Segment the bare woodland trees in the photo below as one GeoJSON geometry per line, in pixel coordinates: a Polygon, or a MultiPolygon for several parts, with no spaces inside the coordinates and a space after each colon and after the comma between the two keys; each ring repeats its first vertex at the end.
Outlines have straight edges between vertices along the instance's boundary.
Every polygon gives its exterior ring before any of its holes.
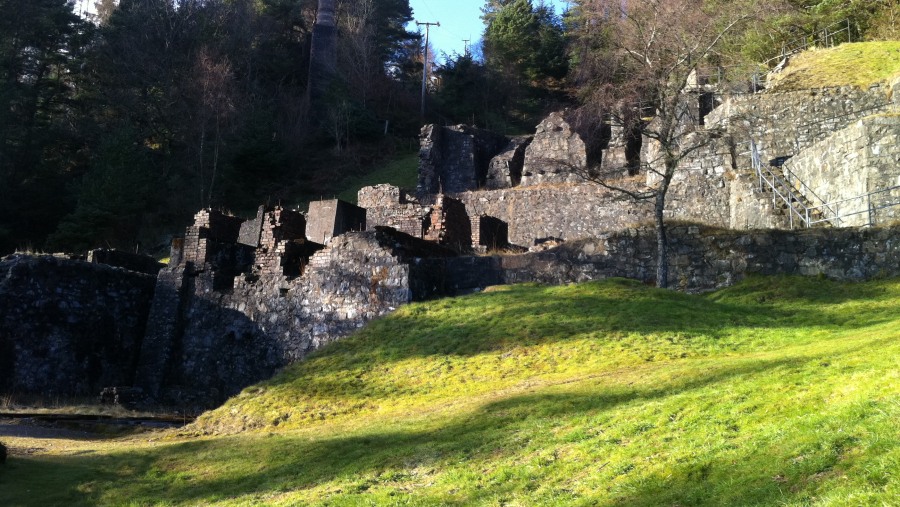
{"type": "Polygon", "coordinates": [[[579,5],[580,37],[582,48],[578,79],[584,87],[582,114],[588,113],[598,118],[604,118],[645,140],[644,154],[651,154],[641,165],[649,172],[646,182],[635,186],[626,185],[621,181],[622,167],[605,170],[592,166],[583,174],[590,180],[638,200],[653,201],[658,250],[657,285],[666,288],[668,277],[668,245],[664,214],[669,187],[683,159],[706,144],[709,136],[689,114],[684,94],[698,69],[721,58],[726,37],[754,16],[752,2],[733,1],[711,2],[704,0],[645,0],[641,2],[626,2],[622,0],[585,0],[579,5]]]}

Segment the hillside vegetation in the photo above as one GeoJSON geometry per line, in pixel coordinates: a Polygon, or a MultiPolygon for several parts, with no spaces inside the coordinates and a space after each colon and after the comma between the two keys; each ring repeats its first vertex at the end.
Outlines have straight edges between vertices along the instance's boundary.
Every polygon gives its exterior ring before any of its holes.
{"type": "Polygon", "coordinates": [[[900,505],[900,317],[900,279],[847,285],[811,278],[760,278],[705,296],[683,295],[619,279],[564,287],[512,286],[466,297],[409,305],[259,385],[253,386],[177,435],[97,443],[54,441],[51,445],[6,438],[13,448],[45,447],[44,454],[26,458],[17,454],[0,472],[0,505],[883,505],[900,505]]]}
{"type": "Polygon", "coordinates": [[[843,44],[835,48],[810,50],[791,57],[787,66],[783,72],[771,75],[769,84],[771,90],[782,91],[791,91],[829,87],[852,86],[864,88],[877,83],[887,83],[900,77],[900,41],[881,41],[843,44]]]}

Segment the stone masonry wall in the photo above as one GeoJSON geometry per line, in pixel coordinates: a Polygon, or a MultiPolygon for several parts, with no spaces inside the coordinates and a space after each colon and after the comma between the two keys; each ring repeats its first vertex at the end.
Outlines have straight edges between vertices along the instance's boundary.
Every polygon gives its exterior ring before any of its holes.
{"type": "MultiPolygon", "coordinates": [[[[357,329],[372,319],[385,314],[408,302],[444,293],[443,271],[435,267],[435,259],[455,255],[451,251],[389,229],[378,229],[373,231],[350,233],[333,238],[329,246],[312,256],[304,273],[293,279],[269,274],[256,278],[238,277],[231,291],[214,291],[211,272],[203,271],[184,279],[180,307],[166,344],[157,342],[156,347],[171,350],[162,367],[156,368],[165,373],[156,390],[163,402],[200,408],[221,402],[247,385],[269,376],[288,363],[301,359],[311,351],[357,329]]],[[[163,272],[176,274],[177,268],[169,268],[163,272]]]]}
{"type": "Polygon", "coordinates": [[[0,390],[9,393],[28,393],[70,396],[96,396],[104,386],[130,385],[134,379],[135,367],[144,335],[147,313],[154,289],[155,277],[108,266],[49,256],[13,255],[0,260],[0,390]]]}
{"type": "Polygon", "coordinates": [[[873,208],[871,217],[876,224],[885,224],[900,217],[900,207],[875,209],[886,204],[900,202],[900,189],[874,195],[869,199],[854,199],[859,196],[900,185],[900,113],[865,118],[811,146],[798,156],[791,159],[785,164],[785,172],[794,176],[787,181],[801,180],[809,190],[804,193],[814,206],[833,203],[827,215],[857,213],[834,225],[849,226],[868,225],[870,217],[869,208],[873,208]]]}
{"type": "Polygon", "coordinates": [[[371,230],[377,226],[383,226],[390,227],[415,237],[422,238],[426,227],[426,221],[430,215],[431,207],[421,206],[403,190],[395,186],[384,184],[362,188],[358,194],[358,202],[361,207],[366,208],[366,229],[371,230]]]}
{"type": "Polygon", "coordinates": [[[573,170],[586,168],[588,163],[586,145],[579,135],[564,118],[562,113],[556,112],[550,115],[538,125],[533,139],[526,149],[521,184],[527,186],[545,183],[554,183],[575,182],[578,178],[573,170]]]}
{"type": "Polygon", "coordinates": [[[725,126],[733,134],[738,145],[738,152],[748,159],[746,163],[749,167],[749,144],[751,140],[756,142],[764,163],[777,157],[799,154],[802,150],[861,119],[886,110],[893,107],[891,87],[877,85],[865,90],[849,87],[842,88],[756,94],[733,96],[706,117],[706,126],[725,126]]]}
{"type": "Polygon", "coordinates": [[[652,207],[647,202],[635,202],[591,183],[544,185],[536,187],[520,187],[503,190],[461,193],[453,195],[465,204],[468,217],[491,216],[508,223],[508,238],[510,243],[524,247],[534,246],[536,240],[555,238],[571,240],[593,236],[603,231],[631,226],[651,220],[652,207]]]}
{"type": "MultiPolygon", "coordinates": [[[[900,226],[885,228],[807,229],[800,231],[732,231],[693,225],[670,227],[670,287],[693,292],[707,291],[734,284],[749,274],[823,276],[837,280],[859,280],[900,275],[900,226]]],[[[447,278],[454,281],[456,290],[463,292],[486,285],[531,282],[560,284],[616,277],[625,277],[653,283],[656,274],[655,232],[651,227],[604,234],[598,237],[567,243],[555,249],[515,256],[467,257],[447,259],[447,278]]]]}

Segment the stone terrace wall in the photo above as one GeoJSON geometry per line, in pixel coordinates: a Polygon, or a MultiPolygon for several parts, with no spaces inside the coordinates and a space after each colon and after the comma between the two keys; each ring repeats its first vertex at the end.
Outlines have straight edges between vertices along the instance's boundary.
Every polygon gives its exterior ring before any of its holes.
{"type": "MultiPolygon", "coordinates": [[[[900,275],[900,227],[852,229],[808,229],[801,231],[732,231],[687,225],[670,228],[670,287],[694,292],[711,290],[733,284],[750,274],[824,276],[837,280],[859,280],[900,275]]],[[[578,282],[614,277],[625,277],[653,283],[656,274],[655,231],[647,228],[628,230],[565,244],[555,249],[515,256],[463,257],[447,260],[447,278],[454,281],[454,289],[461,292],[493,284],[532,282],[555,284],[578,282]]]]}
{"type": "MultiPolygon", "coordinates": [[[[785,168],[811,189],[818,198],[805,193],[815,206],[850,199],[878,190],[900,185],[900,115],[873,116],[861,120],[813,145],[786,163],[785,168]]],[[[857,226],[869,224],[869,200],[856,199],[835,205],[837,211],[845,214],[860,213],[842,221],[840,226],[857,226]]],[[[875,211],[873,218],[876,224],[885,224],[900,217],[900,208],[894,207],[875,211]]],[[[892,202],[900,202],[900,190],[874,195],[871,204],[876,207],[892,202]]]]}
{"type": "Polygon", "coordinates": [[[861,119],[891,107],[893,103],[891,93],[891,87],[877,85],[865,90],[849,87],[842,88],[755,94],[732,97],[706,117],[706,126],[727,126],[737,141],[740,153],[747,159],[745,164],[749,167],[749,144],[751,139],[757,143],[763,162],[782,156],[794,155],[813,144],[861,119]]]}
{"type": "Polygon", "coordinates": [[[144,336],[147,314],[155,283],[154,276],[102,265],[48,256],[12,255],[0,261],[0,390],[9,393],[31,393],[48,395],[95,396],[106,386],[130,385],[134,379],[135,366],[144,336]]]}

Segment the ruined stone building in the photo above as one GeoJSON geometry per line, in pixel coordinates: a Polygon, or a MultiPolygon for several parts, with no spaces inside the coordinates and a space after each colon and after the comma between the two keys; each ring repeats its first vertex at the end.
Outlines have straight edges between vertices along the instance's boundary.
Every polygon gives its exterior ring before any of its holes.
{"type": "MultiPolygon", "coordinates": [[[[619,166],[627,178],[636,155],[633,141],[613,127],[603,146],[590,146],[559,112],[543,121],[533,137],[509,138],[467,126],[423,128],[418,187],[412,190],[382,185],[360,189],[357,205],[336,200],[312,202],[307,211],[262,207],[248,220],[209,209],[198,212],[183,238],[173,242],[171,262],[165,267],[118,252],[95,252],[89,262],[56,257],[9,256],[0,263],[0,392],[92,396],[113,385],[137,399],[194,410],[212,406],[313,351],[412,301],[470,292],[491,285],[522,282],[565,283],[620,276],[651,282],[655,273],[655,237],[647,226],[651,209],[575,176],[570,169],[593,163],[619,166]]],[[[897,106],[900,94],[876,87],[868,90],[847,89],[733,97],[705,116],[704,125],[718,130],[716,139],[685,162],[670,191],[671,287],[698,292],[734,283],[748,273],[823,275],[840,280],[900,274],[900,229],[894,227],[842,228],[861,216],[877,226],[894,220],[897,207],[876,207],[818,228],[791,230],[785,211],[759,181],[749,144],[752,139],[759,160],[788,160],[774,168],[807,203],[836,202],[875,192],[886,200],[900,183],[900,125],[897,116],[877,113],[897,106]]],[[[640,155],[651,161],[652,142],[643,142],[640,155]]]]}

